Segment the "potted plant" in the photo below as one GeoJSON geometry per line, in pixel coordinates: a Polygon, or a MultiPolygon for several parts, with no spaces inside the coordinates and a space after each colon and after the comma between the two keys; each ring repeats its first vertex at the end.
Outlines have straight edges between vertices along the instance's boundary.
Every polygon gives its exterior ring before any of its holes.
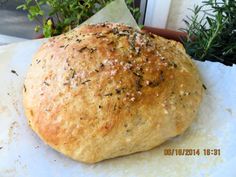
{"type": "Polygon", "coordinates": [[[195,5],[193,9],[189,9],[194,13],[190,17],[186,17],[184,21],[186,25],[186,28],[180,29],[182,32],[147,27],[143,28],[159,35],[167,38],[176,40],[182,42],[188,54],[193,58],[200,61],[206,61],[219,62],[229,66],[236,64],[236,0],[204,0],[200,6],[196,6],[195,5]]]}
{"type": "Polygon", "coordinates": [[[183,43],[188,54],[192,56],[195,59],[202,61],[207,61],[219,62],[229,66],[236,64],[236,0],[204,0],[200,6],[196,6],[192,9],[193,15],[184,19],[186,26],[186,28],[181,30],[187,33],[186,37],[182,39],[183,43]]]}
{"type": "MultiPolygon", "coordinates": [[[[39,24],[35,27],[35,31],[38,32],[42,29],[43,37],[49,37],[58,35],[66,32],[74,28],[85,21],[113,0],[25,0],[25,2],[17,7],[17,9],[22,9],[28,12],[28,17],[30,21],[36,20],[39,24]]],[[[137,22],[140,16],[140,10],[134,6],[134,0],[125,0],[126,3],[130,11],[134,17],[137,22]]]]}

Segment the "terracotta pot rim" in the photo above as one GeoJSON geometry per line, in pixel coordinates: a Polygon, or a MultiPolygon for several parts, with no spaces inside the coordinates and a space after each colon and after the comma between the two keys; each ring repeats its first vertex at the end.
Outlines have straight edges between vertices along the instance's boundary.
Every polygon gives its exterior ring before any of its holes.
{"type": "MultiPolygon", "coordinates": [[[[165,38],[174,40],[180,42],[181,42],[181,37],[186,37],[187,34],[185,32],[175,31],[177,30],[165,29],[152,27],[146,26],[144,26],[144,28],[142,30],[153,33],[160,36],[165,38]]],[[[40,39],[44,38],[44,35],[43,34],[39,34],[39,35],[34,38],[36,39],[40,39]]]]}

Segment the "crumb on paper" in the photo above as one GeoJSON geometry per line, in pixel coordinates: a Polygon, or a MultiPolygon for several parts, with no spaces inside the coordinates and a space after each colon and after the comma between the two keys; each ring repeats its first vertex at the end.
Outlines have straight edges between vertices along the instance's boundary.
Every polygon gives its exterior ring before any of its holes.
{"type": "Polygon", "coordinates": [[[5,106],[0,105],[0,113],[2,113],[6,111],[7,109],[7,107],[5,106]]]}
{"type": "Polygon", "coordinates": [[[21,115],[19,107],[19,101],[17,100],[14,99],[16,98],[12,99],[12,105],[14,106],[15,110],[18,115],[21,115]]]}
{"type": "Polygon", "coordinates": [[[16,134],[15,130],[18,126],[19,128],[19,126],[18,122],[14,121],[13,123],[12,121],[10,128],[8,130],[8,137],[9,141],[8,139],[8,143],[9,145],[12,141],[14,137],[15,139],[16,134]]]}
{"type": "Polygon", "coordinates": [[[228,108],[226,108],[226,110],[229,114],[230,113],[231,116],[232,114],[232,109],[228,108]]]}
{"type": "Polygon", "coordinates": [[[206,88],[205,84],[202,84],[202,87],[206,90],[207,90],[207,86],[206,88]]]}
{"type": "Polygon", "coordinates": [[[9,174],[9,176],[15,176],[16,174],[16,169],[15,168],[12,168],[4,170],[3,171],[4,174],[9,174]]]}
{"type": "Polygon", "coordinates": [[[14,75],[19,76],[17,72],[15,70],[11,70],[11,73],[16,74],[14,75]]]}

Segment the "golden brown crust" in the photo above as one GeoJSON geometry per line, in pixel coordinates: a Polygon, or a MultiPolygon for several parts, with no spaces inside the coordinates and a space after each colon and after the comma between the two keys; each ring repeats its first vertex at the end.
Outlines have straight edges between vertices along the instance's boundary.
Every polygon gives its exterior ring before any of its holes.
{"type": "Polygon", "coordinates": [[[34,57],[32,65],[29,70],[25,81],[24,100],[25,113],[33,130],[48,144],[62,153],[76,160],[91,163],[114,157],[151,149],[168,139],[184,132],[195,117],[202,97],[203,88],[196,68],[187,55],[181,44],[152,34],[148,34],[120,24],[105,23],[94,25],[88,25],[75,29],[68,33],[52,38],[41,47],[34,57]]]}

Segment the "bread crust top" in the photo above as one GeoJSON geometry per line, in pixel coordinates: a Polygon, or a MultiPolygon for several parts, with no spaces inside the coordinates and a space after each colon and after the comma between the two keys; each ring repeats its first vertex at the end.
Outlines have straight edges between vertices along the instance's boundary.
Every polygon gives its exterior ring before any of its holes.
{"type": "Polygon", "coordinates": [[[23,99],[26,115],[32,128],[44,141],[55,149],[76,160],[91,163],[114,157],[150,149],[170,138],[182,133],[190,124],[195,117],[201,101],[203,89],[199,75],[196,68],[180,43],[151,34],[136,30],[123,24],[103,23],[102,24],[86,25],[51,39],[42,45],[35,55],[25,81],[23,93],[23,99]]]}

